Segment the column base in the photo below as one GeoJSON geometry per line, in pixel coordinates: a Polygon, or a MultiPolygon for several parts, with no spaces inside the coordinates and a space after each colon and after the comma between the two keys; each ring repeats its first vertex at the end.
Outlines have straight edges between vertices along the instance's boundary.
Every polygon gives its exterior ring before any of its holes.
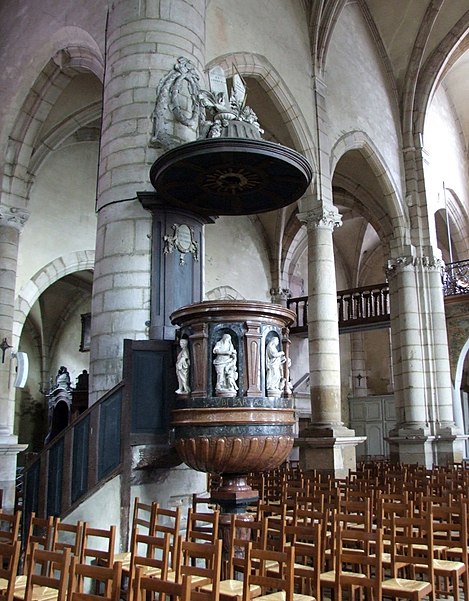
{"type": "Polygon", "coordinates": [[[367,437],[356,437],[354,431],[343,426],[317,427],[312,425],[301,432],[300,437],[294,442],[299,448],[300,465],[304,471],[314,470],[331,474],[337,478],[343,478],[356,469],[356,446],[365,441],[367,437]]]}
{"type": "Polygon", "coordinates": [[[434,465],[450,465],[461,462],[464,458],[464,442],[469,435],[462,435],[459,429],[453,425],[441,425],[436,434],[432,434],[427,427],[402,426],[392,430],[386,439],[389,444],[391,462],[396,463],[418,464],[430,468],[434,465]]]}
{"type": "Polygon", "coordinates": [[[2,491],[2,509],[7,512],[11,512],[15,509],[16,481],[17,454],[27,449],[28,444],[17,444],[17,436],[10,435],[0,435],[0,488],[2,491]]]}

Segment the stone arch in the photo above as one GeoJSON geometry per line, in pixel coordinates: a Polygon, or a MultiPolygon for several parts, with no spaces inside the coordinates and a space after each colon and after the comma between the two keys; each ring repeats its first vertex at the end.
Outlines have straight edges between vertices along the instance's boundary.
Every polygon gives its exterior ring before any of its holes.
{"type": "Polygon", "coordinates": [[[214,59],[207,65],[207,69],[217,66],[221,66],[228,77],[235,69],[242,75],[251,76],[257,79],[263,88],[273,101],[277,108],[294,142],[296,150],[304,154],[313,166],[313,172],[316,172],[316,155],[313,143],[313,137],[308,125],[294,97],[280,75],[266,57],[255,53],[244,53],[240,52],[222,56],[214,59]]]}
{"type": "MultiPolygon", "coordinates": [[[[469,11],[467,11],[451,30],[447,34],[428,58],[419,73],[415,90],[406,88],[402,100],[403,109],[401,114],[408,115],[409,121],[403,124],[403,130],[407,144],[413,144],[415,136],[423,133],[425,119],[429,102],[445,71],[460,56],[462,47],[466,51],[468,42],[464,40],[469,32],[469,11]]],[[[414,61],[419,64],[421,56],[414,57],[414,61]]]]}
{"type": "Polygon", "coordinates": [[[15,302],[13,333],[14,344],[18,344],[25,321],[34,304],[45,290],[52,284],[63,277],[77,271],[91,270],[94,268],[95,256],[94,249],[74,252],[62,257],[57,258],[44,267],[34,275],[31,279],[19,292],[15,302]]]}
{"type": "Polygon", "coordinates": [[[386,163],[370,138],[364,131],[353,131],[345,134],[339,138],[331,149],[330,162],[330,173],[333,174],[340,159],[347,151],[358,150],[369,165],[377,180],[383,193],[384,203],[378,209],[376,202],[368,203],[369,214],[370,218],[375,214],[374,222],[379,223],[382,230],[383,226],[389,237],[396,234],[401,237],[393,242],[401,249],[408,241],[410,222],[407,205],[397,192],[398,188],[392,180],[386,167],[386,163]]]}
{"type": "Polygon", "coordinates": [[[39,75],[23,95],[24,100],[18,99],[17,105],[21,103],[21,108],[14,117],[13,126],[8,136],[2,185],[2,193],[9,198],[12,205],[27,204],[29,192],[34,176],[29,166],[34,153],[38,135],[51,107],[76,73],[91,72],[102,81],[104,76],[104,63],[98,47],[90,35],[75,26],[61,29],[47,44],[46,48],[37,54],[43,56],[46,51],[49,58],[44,60],[45,64],[42,69],[38,67],[39,75]],[[74,39],[79,41],[69,42],[74,39]]]}

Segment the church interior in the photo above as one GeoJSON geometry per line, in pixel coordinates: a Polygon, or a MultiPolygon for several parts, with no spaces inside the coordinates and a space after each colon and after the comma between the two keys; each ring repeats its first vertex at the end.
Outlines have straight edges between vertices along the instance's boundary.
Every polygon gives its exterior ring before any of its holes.
{"type": "MultiPolygon", "coordinates": [[[[112,530],[114,585],[125,573],[139,518],[154,526],[166,510],[177,513],[177,530],[190,533],[198,503],[221,523],[208,527],[222,571],[210,581],[225,581],[237,561],[227,556],[239,529],[264,520],[263,536],[286,555],[299,533],[289,529],[301,518],[319,524],[308,533],[325,553],[325,530],[336,531],[333,554],[343,547],[346,527],[325,506],[334,491],[339,515],[346,514],[339,501],[368,490],[368,520],[384,523],[385,495],[400,494],[414,521],[437,512],[429,498],[446,492],[467,518],[469,455],[469,7],[466,0],[115,0],[4,0],[0,6],[0,451],[1,516],[22,512],[23,544],[32,515],[62,524],[86,524],[112,530]],[[318,490],[322,519],[301,513],[318,490]],[[282,514],[262,506],[281,499],[282,514]],[[217,532],[223,532],[224,548],[217,547],[217,532]]],[[[295,591],[319,600],[334,590],[337,599],[377,587],[377,577],[362,585],[335,573],[324,552],[321,569],[294,584],[295,591]]],[[[462,564],[449,594],[469,599],[467,538],[465,555],[450,549],[439,558],[462,564]]],[[[164,572],[172,571],[171,561],[189,562],[190,548],[170,551],[164,572]]],[[[440,594],[437,570],[417,598],[440,594]]],[[[132,563],[137,597],[150,585],[132,563]]],[[[382,581],[379,596],[399,598],[389,581],[382,581]]],[[[217,583],[209,601],[229,600],[217,583]]],[[[234,601],[250,599],[246,585],[234,601]]],[[[245,557],[260,562],[251,546],[245,557]]],[[[189,600],[189,591],[171,593],[189,600]]],[[[248,586],[266,588],[254,578],[248,586]]]]}

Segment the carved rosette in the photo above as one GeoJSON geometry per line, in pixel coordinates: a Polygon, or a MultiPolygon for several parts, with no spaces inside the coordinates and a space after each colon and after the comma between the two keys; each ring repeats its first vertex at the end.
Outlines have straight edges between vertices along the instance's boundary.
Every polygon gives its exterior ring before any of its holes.
{"type": "Polygon", "coordinates": [[[172,413],[175,447],[184,462],[195,470],[221,474],[235,475],[275,468],[286,460],[293,446],[295,417],[289,383],[288,328],[295,319],[294,312],[278,305],[245,301],[207,301],[182,308],[172,314],[171,321],[180,327],[180,334],[189,340],[192,366],[190,388],[192,392],[186,398],[178,398],[179,406],[172,413]],[[217,383],[220,377],[219,363],[214,360],[214,347],[224,338],[235,348],[231,355],[236,357],[236,394],[221,395],[217,383]],[[267,390],[266,373],[266,347],[274,335],[281,343],[281,348],[286,358],[282,363],[284,387],[274,395],[267,390]]]}

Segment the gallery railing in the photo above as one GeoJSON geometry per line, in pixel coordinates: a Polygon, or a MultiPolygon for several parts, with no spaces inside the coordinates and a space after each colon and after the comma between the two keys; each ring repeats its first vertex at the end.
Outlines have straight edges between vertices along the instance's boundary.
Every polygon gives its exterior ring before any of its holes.
{"type": "MultiPolygon", "coordinates": [[[[390,326],[390,310],[389,287],[388,282],[377,285],[339,291],[337,294],[339,329],[340,334],[355,330],[363,330],[390,326]]],[[[465,294],[469,294],[469,260],[446,264],[442,272],[442,280],[444,295],[446,297],[465,294]]],[[[295,323],[290,330],[294,333],[306,333],[308,320],[308,296],[287,299],[287,306],[295,312],[297,317],[295,323]]]]}
{"type": "Polygon", "coordinates": [[[445,296],[450,296],[464,294],[469,294],[469,260],[465,260],[447,264],[443,271],[442,277],[444,293],[445,296]]]}

